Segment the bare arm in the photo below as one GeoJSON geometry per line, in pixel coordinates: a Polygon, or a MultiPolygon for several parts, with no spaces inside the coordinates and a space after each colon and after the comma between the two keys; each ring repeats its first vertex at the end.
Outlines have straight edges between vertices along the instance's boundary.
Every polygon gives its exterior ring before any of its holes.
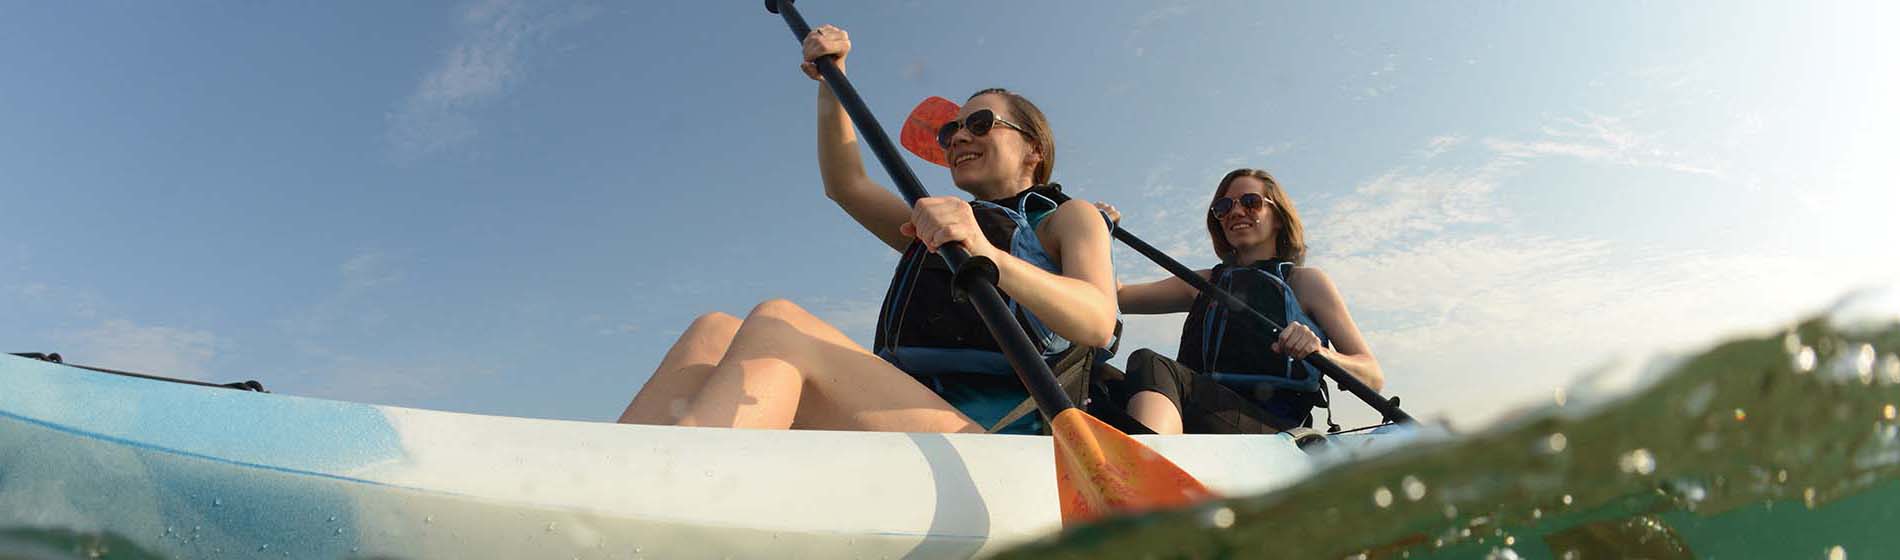
{"type": "MultiPolygon", "coordinates": [[[[1198,293],[1190,284],[1177,278],[1172,277],[1156,281],[1132,285],[1123,285],[1117,279],[1115,292],[1121,312],[1131,314],[1163,314],[1189,311],[1198,293]]],[[[1117,225],[1122,216],[1117,208],[1105,202],[1095,201],[1093,205],[1117,225]]],[[[1210,278],[1211,270],[1197,271],[1203,279],[1210,278]]]]}
{"type": "Polygon", "coordinates": [[[827,196],[863,227],[893,249],[902,252],[912,240],[898,231],[910,218],[910,207],[899,197],[869,178],[862,163],[858,141],[851,121],[828,86],[821,84],[818,98],[818,160],[827,196]]]}
{"type": "MultiPolygon", "coordinates": [[[[1122,312],[1129,314],[1162,314],[1186,312],[1190,310],[1199,292],[1195,288],[1179,278],[1170,277],[1164,279],[1146,283],[1120,286],[1117,290],[1117,298],[1122,312]]],[[[1209,277],[1210,270],[1196,271],[1204,279],[1209,277]]]]}
{"type": "MultiPolygon", "coordinates": [[[[826,195],[863,227],[893,249],[901,252],[909,245],[911,239],[899,232],[899,228],[909,220],[910,210],[904,200],[870,179],[863,166],[857,137],[851,120],[827,84],[820,80],[817,99],[817,135],[818,161],[826,195]]],[[[841,74],[845,68],[844,61],[850,50],[848,34],[836,27],[824,25],[813,31],[804,41],[805,64],[801,67],[809,77],[818,80],[816,68],[809,62],[825,55],[836,55],[835,63],[841,74]]]]}
{"type": "Polygon", "coordinates": [[[1342,297],[1328,276],[1318,269],[1302,267],[1295,269],[1290,283],[1301,306],[1331,338],[1332,348],[1318,348],[1319,352],[1375,391],[1382,390],[1384,379],[1382,371],[1370,347],[1350,315],[1342,297]]]}
{"type": "Polygon", "coordinates": [[[1058,276],[1000,250],[989,257],[999,265],[999,287],[1032,312],[1057,334],[1077,343],[1098,347],[1106,347],[1113,338],[1117,311],[1114,276],[1109,256],[1110,246],[1109,231],[1096,210],[1086,202],[1072,200],[1061,205],[1042,225],[1039,235],[1055,242],[1057,251],[1053,256],[1059,260],[1063,274],[1058,276]]]}

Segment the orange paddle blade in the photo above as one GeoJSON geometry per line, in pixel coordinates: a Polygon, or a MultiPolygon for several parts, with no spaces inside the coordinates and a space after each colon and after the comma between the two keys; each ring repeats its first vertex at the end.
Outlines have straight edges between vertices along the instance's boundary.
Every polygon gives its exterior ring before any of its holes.
{"type": "Polygon", "coordinates": [[[933,96],[922,101],[907,118],[900,133],[900,143],[912,153],[925,160],[941,166],[948,166],[945,151],[937,143],[937,133],[945,123],[955,119],[960,109],[959,105],[945,98],[933,96]]]}
{"type": "Polygon", "coordinates": [[[1185,506],[1216,496],[1197,480],[1161,455],[1127,435],[1075,408],[1058,414],[1052,421],[1062,522],[1067,527],[1110,516],[1185,506]]]}

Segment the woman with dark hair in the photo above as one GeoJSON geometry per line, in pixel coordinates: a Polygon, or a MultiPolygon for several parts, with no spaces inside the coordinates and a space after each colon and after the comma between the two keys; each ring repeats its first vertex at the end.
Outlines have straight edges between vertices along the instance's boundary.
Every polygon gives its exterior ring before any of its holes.
{"type": "MultiPolygon", "coordinates": [[[[949,270],[933,252],[946,244],[960,243],[973,258],[989,259],[998,269],[998,286],[1046,359],[1052,361],[1111,344],[1117,318],[1107,224],[1096,208],[1081,200],[1057,204],[1049,181],[1054,161],[1054,135],[1041,111],[1020,95],[1001,89],[985,89],[971,96],[937,134],[955,184],[976,200],[930,196],[912,205],[867,177],[852,123],[829,87],[821,81],[818,90],[818,159],[826,194],[859,224],[902,256],[879,317],[875,349],[863,349],[833,327],[786,300],[767,301],[754,308],[744,320],[715,312],[698,318],[678,340],[619,420],[624,423],[891,431],[978,432],[1027,396],[971,305],[952,298],[949,270]]],[[[833,54],[841,72],[851,46],[845,31],[828,25],[817,28],[804,41],[805,74],[817,81],[813,59],[833,54]]],[[[1036,418],[1010,425],[1011,433],[1040,431],[1036,418]]]]}
{"type": "MultiPolygon", "coordinates": [[[[1118,287],[1120,309],[1129,314],[1187,313],[1176,360],[1143,348],[1129,356],[1126,380],[1112,392],[1114,401],[1125,403],[1129,414],[1156,433],[1273,433],[1311,424],[1313,407],[1326,405],[1320,373],[1300,360],[1317,351],[1375,390],[1383,386],[1383,373],[1331,280],[1320,269],[1303,266],[1306,249],[1302,222],[1289,196],[1268,172],[1256,169],[1237,169],[1219,182],[1205,221],[1219,264],[1198,274],[1246,301],[1248,305],[1285,326],[1277,337],[1269,337],[1270,329],[1246,314],[1235,313],[1178,278],[1118,287]]],[[[1102,210],[1118,220],[1114,207],[1098,203],[1102,210]]]]}

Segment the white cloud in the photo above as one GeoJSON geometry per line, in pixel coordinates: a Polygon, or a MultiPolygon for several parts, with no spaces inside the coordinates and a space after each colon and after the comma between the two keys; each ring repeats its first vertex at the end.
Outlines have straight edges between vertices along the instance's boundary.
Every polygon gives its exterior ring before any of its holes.
{"type": "Polygon", "coordinates": [[[1667,147],[1651,135],[1637,133],[1618,118],[1594,115],[1584,120],[1564,119],[1542,128],[1546,138],[1527,141],[1485,139],[1484,144],[1503,159],[1520,161],[1552,156],[1570,157],[1594,162],[1637,167],[1656,167],[1684,173],[1719,177],[1724,174],[1723,169],[1713,162],[1693,158],[1675,149],[1667,147]]]}
{"type": "Polygon", "coordinates": [[[205,367],[230,343],[208,331],[152,325],[140,325],[128,320],[115,319],[86,330],[64,333],[56,337],[71,345],[71,350],[62,353],[66,359],[78,364],[148,373],[172,377],[207,379],[205,367]]]}
{"type": "Polygon", "coordinates": [[[1466,139],[1462,136],[1458,135],[1441,135],[1427,140],[1427,146],[1419,151],[1418,155],[1420,159],[1430,159],[1442,154],[1459,145],[1466,139]]]}
{"type": "Polygon", "coordinates": [[[522,78],[528,47],[551,30],[592,17],[591,7],[545,14],[537,12],[540,5],[513,0],[485,0],[464,8],[460,20],[461,40],[444,54],[441,62],[422,79],[416,90],[388,118],[387,136],[395,156],[404,160],[435,154],[467,142],[479,134],[477,111],[505,93],[522,78]]]}
{"type": "Polygon", "coordinates": [[[1423,234],[1438,234],[1455,225],[1498,223],[1509,216],[1509,212],[1492,196],[1510,168],[1500,165],[1488,165],[1475,170],[1452,169],[1434,170],[1401,169],[1388,172],[1365,183],[1348,196],[1319,211],[1303,208],[1302,216],[1307,218],[1308,243],[1313,253],[1350,254],[1364,252],[1389,243],[1416,239],[1423,234]]]}
{"type": "Polygon", "coordinates": [[[401,280],[402,274],[391,258],[382,252],[373,250],[357,254],[346,261],[339,267],[343,280],[343,289],[347,292],[358,292],[401,280]]]}

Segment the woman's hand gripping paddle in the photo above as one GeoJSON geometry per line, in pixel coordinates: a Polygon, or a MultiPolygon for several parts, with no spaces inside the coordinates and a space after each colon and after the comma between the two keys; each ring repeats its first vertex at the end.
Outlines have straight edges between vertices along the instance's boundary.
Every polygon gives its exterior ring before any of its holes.
{"type": "MultiPolygon", "coordinates": [[[[1051,419],[1061,512],[1065,527],[1091,521],[1106,516],[1185,506],[1214,496],[1200,482],[1158,453],[1080,410],[1070,401],[996,290],[993,265],[981,259],[972,259],[959,245],[945,245],[937,251],[957,274],[958,287],[964,290],[1043,414],[1051,419]]],[[[906,199],[913,204],[928,195],[855,89],[828,56],[815,61],[816,67],[906,199]]],[[[768,11],[782,15],[797,40],[803,41],[811,30],[789,0],[765,0],[768,11]]],[[[935,146],[935,132],[957,114],[954,102],[946,118],[939,107],[923,115],[936,123],[917,123],[927,134],[928,146],[935,146]]],[[[941,148],[933,163],[942,164],[941,148]]]]}

